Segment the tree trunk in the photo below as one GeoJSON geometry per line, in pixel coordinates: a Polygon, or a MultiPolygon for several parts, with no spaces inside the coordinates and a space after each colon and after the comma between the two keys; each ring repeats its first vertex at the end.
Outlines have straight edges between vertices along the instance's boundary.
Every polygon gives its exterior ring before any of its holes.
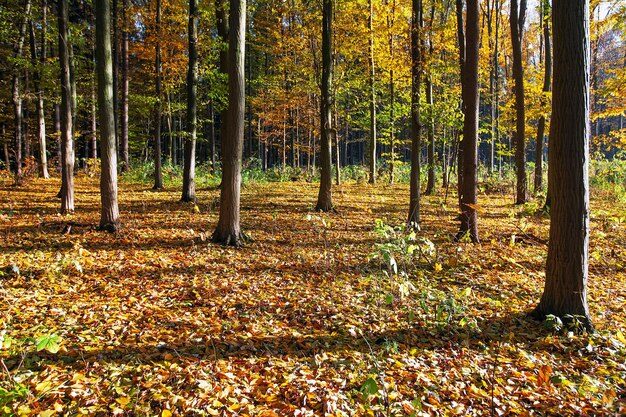
{"type": "Polygon", "coordinates": [[[429,73],[426,79],[426,100],[429,106],[428,121],[428,179],[425,194],[428,195],[433,195],[435,188],[435,150],[434,127],[433,109],[434,105],[432,87],[432,79],[429,73]]]}
{"type": "Polygon", "coordinates": [[[554,315],[571,324],[579,324],[588,330],[593,330],[587,300],[589,220],[590,216],[588,175],[590,122],[589,117],[589,64],[590,60],[589,25],[589,0],[553,0],[554,71],[552,113],[550,135],[549,184],[551,184],[552,200],[549,243],[546,267],[546,281],[541,301],[532,314],[541,319],[548,315],[554,315]]]}
{"type": "MultiPolygon", "coordinates": [[[[538,193],[543,186],[543,165],[544,143],[544,136],[546,120],[545,114],[542,114],[538,123],[536,143],[534,182],[534,192],[538,193]]],[[[543,92],[548,94],[551,90],[552,64],[550,34],[550,29],[547,20],[544,23],[545,58],[544,71],[544,79],[543,92]]],[[[542,97],[542,104],[545,104],[545,98],[542,97]]]]}
{"type": "Polygon", "coordinates": [[[472,242],[479,243],[477,220],[477,174],[478,126],[479,84],[478,73],[480,32],[479,23],[479,9],[478,0],[467,0],[467,7],[464,43],[464,53],[462,71],[462,92],[464,117],[463,136],[463,164],[457,168],[463,172],[462,176],[461,199],[461,222],[460,229],[456,237],[459,239],[468,233],[472,242]]]}
{"type": "Polygon", "coordinates": [[[162,170],[161,143],[162,106],[161,99],[161,15],[161,0],[156,0],[156,28],[157,36],[155,60],[156,74],[156,90],[155,121],[154,144],[154,184],[153,189],[158,190],[163,189],[162,170]]]}
{"type": "Polygon", "coordinates": [[[58,10],[59,42],[59,59],[61,70],[61,104],[60,108],[61,130],[61,173],[62,177],[61,196],[61,211],[63,215],[74,211],[74,179],[73,175],[74,165],[73,134],[73,118],[72,95],[70,68],[70,53],[68,19],[68,0],[60,0],[58,10]]]}
{"type": "Polygon", "coordinates": [[[320,129],[321,134],[320,143],[320,185],[316,207],[317,211],[333,211],[332,196],[331,138],[332,140],[331,100],[333,67],[332,52],[332,32],[333,10],[332,0],[323,0],[322,27],[322,71],[320,117],[321,124],[320,129]]]}
{"type": "MultiPolygon", "coordinates": [[[[20,89],[20,71],[17,67],[13,69],[12,88],[12,97],[14,113],[15,139],[16,182],[20,183],[22,174],[22,155],[21,151],[22,145],[22,99],[20,89]]],[[[24,13],[22,22],[21,22],[17,41],[14,47],[14,58],[19,60],[22,56],[23,46],[25,39],[27,25],[30,15],[31,4],[30,0],[25,0],[24,5],[24,13]]]]}
{"type": "Polygon", "coordinates": [[[515,147],[516,177],[517,181],[516,190],[516,204],[523,204],[528,201],[527,182],[525,164],[526,166],[525,141],[525,127],[526,123],[525,116],[524,75],[522,57],[522,44],[523,40],[526,11],[526,0],[511,0],[510,22],[512,42],[513,62],[513,72],[516,118],[516,128],[514,133],[515,147]]]}
{"type": "Polygon", "coordinates": [[[370,98],[370,127],[369,150],[369,183],[373,185],[376,181],[376,162],[377,154],[376,150],[377,144],[376,119],[376,102],[375,79],[374,41],[373,18],[374,13],[373,8],[373,0],[369,0],[369,16],[368,20],[369,38],[368,56],[369,62],[369,90],[370,98]]]}
{"type": "MultiPolygon", "coordinates": [[[[90,157],[94,160],[94,168],[96,163],[97,155],[97,109],[96,102],[97,98],[96,91],[96,79],[92,84],[92,95],[91,118],[91,153],[90,157]]],[[[96,73],[98,68],[95,60],[94,62],[95,67],[96,73]]],[[[97,79],[97,73],[96,77],[97,79]]]]}
{"type": "Polygon", "coordinates": [[[421,92],[422,62],[421,34],[422,28],[422,0],[412,0],[411,39],[411,79],[412,83],[411,98],[411,159],[410,182],[410,197],[408,218],[407,223],[410,228],[419,228],[420,218],[420,172],[421,128],[420,100],[421,92]]]}
{"type": "MultiPolygon", "coordinates": [[[[215,0],[215,8],[217,32],[222,44],[219,55],[219,71],[223,74],[228,74],[228,57],[229,35],[229,24],[228,3],[224,0],[215,0]]],[[[219,140],[222,141],[224,136],[224,128],[226,116],[226,109],[223,109],[220,114],[220,123],[219,140]]],[[[215,144],[214,149],[217,147],[215,144]]],[[[215,137],[217,140],[217,135],[215,137]]]]}
{"type": "Polygon", "coordinates": [[[101,207],[100,230],[111,232],[118,231],[121,225],[118,206],[117,173],[117,158],[115,136],[115,128],[113,82],[113,70],[111,40],[110,0],[96,0],[96,46],[97,56],[98,98],[99,117],[101,136],[101,172],[100,183],[101,207]]]}
{"type": "Polygon", "coordinates": [[[42,29],[42,34],[41,53],[38,63],[37,56],[36,39],[34,26],[31,19],[30,28],[30,44],[32,65],[35,69],[34,74],[34,81],[37,99],[36,104],[37,115],[38,135],[39,152],[40,156],[39,173],[42,178],[49,178],[47,158],[46,133],[46,129],[44,109],[44,93],[41,81],[42,77],[41,73],[44,67],[46,59],[46,39],[47,17],[47,1],[43,0],[42,9],[42,19],[41,23],[42,29]]]}
{"type": "Polygon", "coordinates": [[[129,150],[129,132],[128,128],[129,118],[129,42],[128,11],[128,0],[122,0],[122,28],[121,51],[121,96],[120,133],[121,167],[121,172],[126,172],[130,169],[129,150]]]}
{"type": "Polygon", "coordinates": [[[187,133],[184,143],[184,156],[183,185],[181,201],[196,201],[195,182],[194,183],[195,173],[196,141],[197,129],[196,99],[197,93],[198,65],[197,49],[198,27],[198,0],[189,0],[189,21],[188,25],[189,51],[189,64],[187,78],[187,133]]]}
{"type": "Polygon", "coordinates": [[[245,39],[246,17],[246,2],[242,0],[230,0],[230,23],[228,53],[228,105],[223,126],[222,147],[222,183],[220,199],[220,211],[218,223],[212,238],[212,242],[239,247],[247,239],[240,227],[240,203],[242,159],[243,155],[245,104],[245,39]]]}

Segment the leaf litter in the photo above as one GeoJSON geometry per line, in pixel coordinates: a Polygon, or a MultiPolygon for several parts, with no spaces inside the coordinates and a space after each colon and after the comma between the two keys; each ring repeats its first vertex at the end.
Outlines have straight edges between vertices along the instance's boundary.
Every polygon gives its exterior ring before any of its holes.
{"type": "Polygon", "coordinates": [[[616,225],[620,210],[599,194],[592,201],[589,296],[596,335],[583,335],[552,329],[525,317],[541,296],[549,220],[514,206],[509,195],[481,195],[481,246],[451,242],[457,226],[455,209],[446,207],[442,195],[422,198],[422,229],[406,248],[406,261],[396,254],[396,268],[387,269],[371,255],[386,242],[374,231],[379,223],[395,229],[404,222],[408,192],[406,187],[348,183],[334,189],[337,214],[314,213],[316,185],[305,183],[249,183],[243,188],[242,226],[254,241],[239,250],[212,245],[209,238],[217,219],[219,190],[201,189],[197,205],[178,202],[178,189],[155,193],[141,184],[121,183],[120,204],[124,229],[116,235],[95,231],[99,213],[99,197],[94,179],[78,177],[75,214],[64,217],[57,215],[57,180],[34,180],[19,189],[4,183],[0,189],[2,236],[0,291],[3,312],[0,318],[0,414],[53,416],[58,415],[388,416],[453,415],[617,415],[626,413],[626,335],[624,277],[626,230],[616,225]],[[417,262],[413,255],[424,249],[417,238],[432,242],[434,250],[417,262]],[[60,233],[68,222],[74,225],[67,234],[60,233]]]}

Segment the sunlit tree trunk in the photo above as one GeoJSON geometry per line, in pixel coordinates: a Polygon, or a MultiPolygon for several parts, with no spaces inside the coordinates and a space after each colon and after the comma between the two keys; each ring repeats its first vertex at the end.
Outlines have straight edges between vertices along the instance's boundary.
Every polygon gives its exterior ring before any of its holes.
{"type": "Polygon", "coordinates": [[[117,174],[117,157],[115,135],[115,128],[113,82],[113,67],[111,41],[111,31],[110,0],[96,0],[96,38],[99,118],[101,137],[101,175],[100,179],[101,213],[99,228],[109,232],[116,232],[120,227],[120,219],[118,205],[117,174]]]}
{"type": "Polygon", "coordinates": [[[527,182],[525,164],[526,166],[525,141],[525,127],[526,123],[525,116],[524,77],[522,54],[522,46],[526,13],[526,0],[511,0],[510,22],[512,42],[513,62],[513,72],[516,118],[516,128],[514,133],[515,149],[516,175],[516,204],[522,204],[528,201],[527,182]]]}
{"type": "Polygon", "coordinates": [[[408,219],[407,224],[412,228],[418,228],[420,221],[420,165],[421,131],[422,127],[420,109],[421,84],[422,70],[422,50],[421,46],[422,26],[422,0],[412,0],[411,39],[411,80],[412,84],[411,97],[411,159],[410,182],[410,197],[408,219]]]}
{"type": "Polygon", "coordinates": [[[587,330],[593,330],[587,301],[589,220],[590,216],[588,167],[589,163],[589,141],[590,129],[589,108],[590,80],[589,0],[553,0],[554,73],[552,111],[549,146],[550,150],[549,169],[548,173],[552,196],[550,232],[544,292],[538,305],[532,314],[539,319],[552,314],[565,322],[582,324],[587,330]]]}
{"type": "Polygon", "coordinates": [[[121,60],[121,101],[120,124],[120,137],[121,169],[122,173],[128,171],[130,167],[129,150],[129,129],[128,125],[129,121],[129,38],[128,15],[128,0],[123,0],[122,3],[121,60]]]}
{"type": "MultiPolygon", "coordinates": [[[[477,220],[477,206],[478,124],[479,88],[478,69],[480,36],[479,19],[479,9],[478,0],[467,0],[467,6],[464,43],[464,56],[462,60],[462,92],[464,117],[463,136],[463,165],[457,168],[462,171],[461,202],[461,223],[457,238],[458,239],[468,234],[472,242],[479,243],[477,220]]],[[[458,0],[457,5],[462,2],[458,0]]]]}
{"type": "Polygon", "coordinates": [[[321,110],[320,119],[321,123],[320,130],[321,134],[320,143],[320,185],[316,207],[317,211],[330,211],[333,209],[331,188],[332,190],[331,143],[332,135],[331,131],[332,127],[331,104],[333,64],[332,55],[332,35],[333,5],[332,0],[323,0],[322,23],[322,71],[321,94],[321,110]]]}
{"type": "Polygon", "coordinates": [[[61,104],[60,108],[61,130],[61,173],[62,177],[61,196],[61,212],[64,214],[73,212],[74,208],[74,179],[73,175],[74,165],[73,136],[72,138],[73,126],[73,118],[72,95],[70,68],[70,61],[68,17],[68,0],[60,0],[58,10],[59,42],[59,59],[61,70],[61,104]]]}
{"type": "MultiPolygon", "coordinates": [[[[228,4],[226,0],[215,0],[215,8],[217,32],[219,38],[222,43],[219,54],[219,71],[225,75],[228,71],[228,57],[229,35],[229,21],[228,4]]],[[[219,140],[222,141],[224,136],[224,128],[226,116],[226,109],[223,109],[219,115],[220,123],[219,140]]],[[[217,155],[214,160],[217,161],[217,155]]],[[[212,148],[216,149],[217,145],[212,148]]],[[[217,134],[215,137],[217,142],[217,134]]]]}
{"type": "Polygon", "coordinates": [[[33,66],[36,70],[34,72],[34,81],[37,99],[36,104],[37,115],[38,135],[39,152],[40,156],[39,173],[42,178],[49,178],[47,158],[46,133],[46,128],[44,108],[44,93],[42,83],[42,73],[46,60],[47,5],[47,1],[43,0],[42,5],[42,13],[41,28],[42,32],[41,43],[41,53],[37,61],[37,52],[35,32],[34,26],[31,19],[30,28],[30,39],[31,59],[33,66]],[[39,69],[36,68],[39,63],[39,69]]]}
{"type": "MultiPolygon", "coordinates": [[[[534,184],[534,192],[536,193],[540,191],[543,186],[543,165],[544,143],[544,136],[546,120],[546,115],[542,114],[538,122],[536,142],[535,161],[534,184]]],[[[548,94],[551,90],[552,66],[550,31],[548,21],[546,20],[543,24],[545,48],[544,75],[544,79],[543,92],[548,94]]],[[[545,99],[542,98],[542,102],[545,103],[545,99]]]]}
{"type": "Polygon", "coordinates": [[[222,150],[222,182],[220,200],[220,212],[217,226],[212,238],[213,242],[226,245],[239,246],[247,239],[240,227],[240,208],[241,174],[244,138],[245,96],[245,44],[246,4],[245,0],[230,0],[230,19],[228,54],[228,107],[225,114],[226,118],[223,125],[222,150]]]}
{"type": "Polygon", "coordinates": [[[373,20],[374,13],[373,6],[373,0],[369,0],[369,16],[368,20],[369,40],[368,52],[369,66],[370,121],[369,155],[369,183],[373,185],[376,181],[376,164],[377,154],[376,150],[377,144],[376,117],[376,102],[375,79],[374,39],[373,20]]]}
{"type": "Polygon", "coordinates": [[[199,15],[198,12],[198,0],[189,0],[189,20],[188,27],[189,49],[189,64],[187,78],[187,134],[185,138],[184,153],[183,185],[181,201],[196,201],[195,182],[195,166],[197,125],[196,104],[198,71],[197,52],[198,24],[199,15]]]}
{"type": "MultiPolygon", "coordinates": [[[[14,135],[15,141],[16,181],[21,181],[22,171],[22,100],[20,88],[20,71],[17,67],[13,69],[12,86],[12,96],[14,115],[15,134],[14,135]]],[[[20,24],[17,42],[14,47],[14,59],[20,59],[22,55],[28,21],[30,17],[31,4],[30,0],[25,0],[23,10],[23,18],[20,24]]]]}
{"type": "Polygon", "coordinates": [[[153,189],[163,189],[162,170],[161,143],[162,106],[161,97],[161,27],[161,15],[162,9],[161,4],[161,0],[156,0],[156,29],[157,35],[155,64],[156,70],[156,90],[155,121],[154,144],[154,184],[153,189]]]}

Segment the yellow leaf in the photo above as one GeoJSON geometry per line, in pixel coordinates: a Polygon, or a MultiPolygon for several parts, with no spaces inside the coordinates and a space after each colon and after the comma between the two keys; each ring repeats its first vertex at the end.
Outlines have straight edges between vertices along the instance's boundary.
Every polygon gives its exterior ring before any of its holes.
{"type": "Polygon", "coordinates": [[[616,336],[617,340],[621,342],[622,344],[626,345],[626,338],[623,333],[619,330],[618,330],[616,334],[616,336]]]}
{"type": "Polygon", "coordinates": [[[39,417],[50,417],[56,414],[56,411],[54,410],[44,410],[46,411],[42,411],[39,413],[39,417]]]}
{"type": "Polygon", "coordinates": [[[51,389],[52,385],[52,384],[50,381],[46,380],[36,385],[35,390],[38,392],[47,391],[51,389]]]}
{"type": "Polygon", "coordinates": [[[116,399],[116,402],[120,404],[121,407],[126,407],[130,401],[130,398],[128,397],[120,397],[116,399]]]}
{"type": "Polygon", "coordinates": [[[163,409],[161,413],[161,417],[170,417],[172,416],[172,412],[168,409],[163,409]]]}

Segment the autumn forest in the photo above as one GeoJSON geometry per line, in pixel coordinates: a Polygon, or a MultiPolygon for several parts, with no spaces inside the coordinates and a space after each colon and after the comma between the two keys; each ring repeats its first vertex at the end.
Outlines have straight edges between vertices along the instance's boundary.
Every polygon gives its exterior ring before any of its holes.
{"type": "Polygon", "coordinates": [[[609,0],[1,0],[0,13],[0,416],[456,416],[618,416],[626,413],[626,2],[609,0]]]}

